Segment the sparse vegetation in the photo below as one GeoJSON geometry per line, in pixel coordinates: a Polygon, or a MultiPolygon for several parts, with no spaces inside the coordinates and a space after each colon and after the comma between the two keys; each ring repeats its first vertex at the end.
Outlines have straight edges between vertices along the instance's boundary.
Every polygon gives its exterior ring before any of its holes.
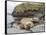
{"type": "Polygon", "coordinates": [[[25,13],[26,14],[32,14],[29,12],[35,12],[33,11],[38,12],[40,12],[44,9],[45,5],[44,3],[35,3],[37,4],[33,3],[32,4],[30,3],[23,3],[21,4],[16,6],[12,14],[13,15],[17,15],[15,14],[19,15],[23,16],[21,15],[25,13]],[[30,13],[27,13],[28,12],[30,13]]]}
{"type": "Polygon", "coordinates": [[[22,12],[33,11],[38,11],[44,8],[44,3],[33,4],[27,3],[23,3],[15,7],[16,9],[17,14],[18,12],[22,12]]]}

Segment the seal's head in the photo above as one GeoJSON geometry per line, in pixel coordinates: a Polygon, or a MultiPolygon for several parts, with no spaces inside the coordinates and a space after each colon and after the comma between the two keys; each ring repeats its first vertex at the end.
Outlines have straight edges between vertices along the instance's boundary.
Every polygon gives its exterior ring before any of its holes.
{"type": "Polygon", "coordinates": [[[34,26],[33,22],[31,21],[29,21],[24,24],[24,28],[27,30],[34,26]]]}

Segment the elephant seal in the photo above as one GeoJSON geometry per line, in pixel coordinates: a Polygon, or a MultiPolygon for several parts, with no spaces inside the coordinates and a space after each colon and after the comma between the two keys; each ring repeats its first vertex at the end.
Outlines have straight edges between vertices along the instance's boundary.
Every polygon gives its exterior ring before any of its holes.
{"type": "Polygon", "coordinates": [[[22,18],[18,23],[20,28],[23,29],[24,29],[28,30],[34,26],[34,23],[32,22],[32,18],[22,18]]]}

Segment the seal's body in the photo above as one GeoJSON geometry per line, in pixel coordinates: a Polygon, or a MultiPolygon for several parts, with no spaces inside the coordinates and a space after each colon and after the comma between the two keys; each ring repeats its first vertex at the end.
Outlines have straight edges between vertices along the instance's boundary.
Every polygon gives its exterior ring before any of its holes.
{"type": "Polygon", "coordinates": [[[32,22],[32,18],[22,18],[19,22],[20,29],[21,28],[26,29],[27,30],[34,26],[34,23],[32,22]]]}

